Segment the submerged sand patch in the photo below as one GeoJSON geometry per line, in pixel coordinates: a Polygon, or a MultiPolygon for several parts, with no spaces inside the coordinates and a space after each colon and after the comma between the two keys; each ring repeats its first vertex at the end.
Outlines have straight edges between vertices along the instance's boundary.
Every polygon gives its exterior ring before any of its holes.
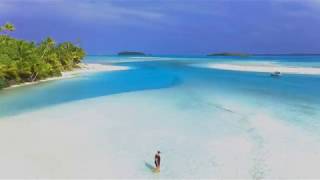
{"type": "Polygon", "coordinates": [[[223,63],[209,63],[207,64],[196,64],[192,65],[192,66],[204,68],[209,68],[227,70],[237,71],[256,72],[272,73],[278,71],[282,73],[289,74],[296,74],[315,75],[320,75],[320,68],[308,67],[291,67],[275,64],[270,64],[266,65],[262,64],[257,65],[249,64],[231,64],[223,63]]]}
{"type": "Polygon", "coordinates": [[[233,98],[217,96],[199,96],[205,93],[192,86],[186,91],[180,87],[166,89],[126,93],[72,102],[35,111],[1,119],[0,124],[0,140],[2,144],[0,150],[0,158],[1,178],[254,178],[291,178],[296,177],[315,178],[320,176],[318,168],[320,160],[319,152],[320,148],[316,137],[286,122],[273,117],[261,108],[250,108],[233,98]],[[153,174],[144,164],[153,164],[153,156],[156,150],[162,150],[162,165],[160,174],[153,174]],[[213,106],[201,106],[210,103],[216,103],[220,106],[232,110],[232,113],[213,106]]]}

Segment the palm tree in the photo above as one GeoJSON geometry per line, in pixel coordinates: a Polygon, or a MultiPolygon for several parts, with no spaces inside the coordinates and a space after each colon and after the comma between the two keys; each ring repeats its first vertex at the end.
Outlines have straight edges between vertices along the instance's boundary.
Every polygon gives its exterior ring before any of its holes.
{"type": "Polygon", "coordinates": [[[7,34],[10,32],[11,32],[15,31],[15,26],[11,23],[6,23],[1,27],[0,28],[0,32],[4,31],[6,35],[7,34]]]}
{"type": "Polygon", "coordinates": [[[46,55],[55,48],[55,46],[56,42],[51,38],[49,37],[47,38],[40,43],[39,48],[42,52],[41,58],[44,58],[45,54],[46,55]]]}
{"type": "Polygon", "coordinates": [[[15,30],[15,26],[11,23],[5,23],[5,26],[4,24],[3,29],[9,32],[11,32],[15,30]]]}

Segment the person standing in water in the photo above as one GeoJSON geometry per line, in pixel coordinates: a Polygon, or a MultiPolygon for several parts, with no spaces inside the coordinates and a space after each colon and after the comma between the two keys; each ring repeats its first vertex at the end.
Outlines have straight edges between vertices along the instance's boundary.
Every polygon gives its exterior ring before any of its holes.
{"type": "Polygon", "coordinates": [[[160,170],[160,163],[161,159],[160,155],[160,151],[157,151],[156,155],[155,153],[155,162],[154,160],[156,168],[155,170],[159,172],[160,170]]]}

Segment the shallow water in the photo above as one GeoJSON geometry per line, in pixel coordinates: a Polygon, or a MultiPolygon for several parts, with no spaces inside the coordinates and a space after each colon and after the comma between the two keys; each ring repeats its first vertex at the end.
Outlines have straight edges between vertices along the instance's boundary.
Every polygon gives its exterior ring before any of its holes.
{"type": "MultiPolygon", "coordinates": [[[[286,75],[278,79],[272,78],[266,73],[239,72],[199,68],[188,65],[196,63],[242,61],[243,59],[223,58],[177,57],[127,58],[126,57],[87,57],[87,62],[109,63],[130,66],[132,70],[124,71],[88,74],[78,77],[8,90],[0,91],[0,139],[2,143],[0,150],[0,167],[4,170],[1,177],[97,177],[118,177],[155,178],[162,177],[181,178],[185,177],[206,178],[320,178],[318,168],[320,164],[320,96],[320,76],[286,75]],[[161,173],[157,174],[152,173],[147,165],[153,164],[153,154],[158,149],[162,151],[161,173]]],[[[295,65],[312,66],[320,62],[316,57],[284,57],[258,57],[247,59],[250,63],[267,62],[295,65]]]]}

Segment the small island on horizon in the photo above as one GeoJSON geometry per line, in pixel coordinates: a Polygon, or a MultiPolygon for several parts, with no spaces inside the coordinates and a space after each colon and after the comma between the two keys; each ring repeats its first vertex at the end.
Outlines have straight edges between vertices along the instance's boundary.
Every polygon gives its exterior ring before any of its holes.
{"type": "Polygon", "coordinates": [[[146,56],[146,54],[142,52],[136,51],[122,51],[117,54],[119,56],[146,56]]]}

